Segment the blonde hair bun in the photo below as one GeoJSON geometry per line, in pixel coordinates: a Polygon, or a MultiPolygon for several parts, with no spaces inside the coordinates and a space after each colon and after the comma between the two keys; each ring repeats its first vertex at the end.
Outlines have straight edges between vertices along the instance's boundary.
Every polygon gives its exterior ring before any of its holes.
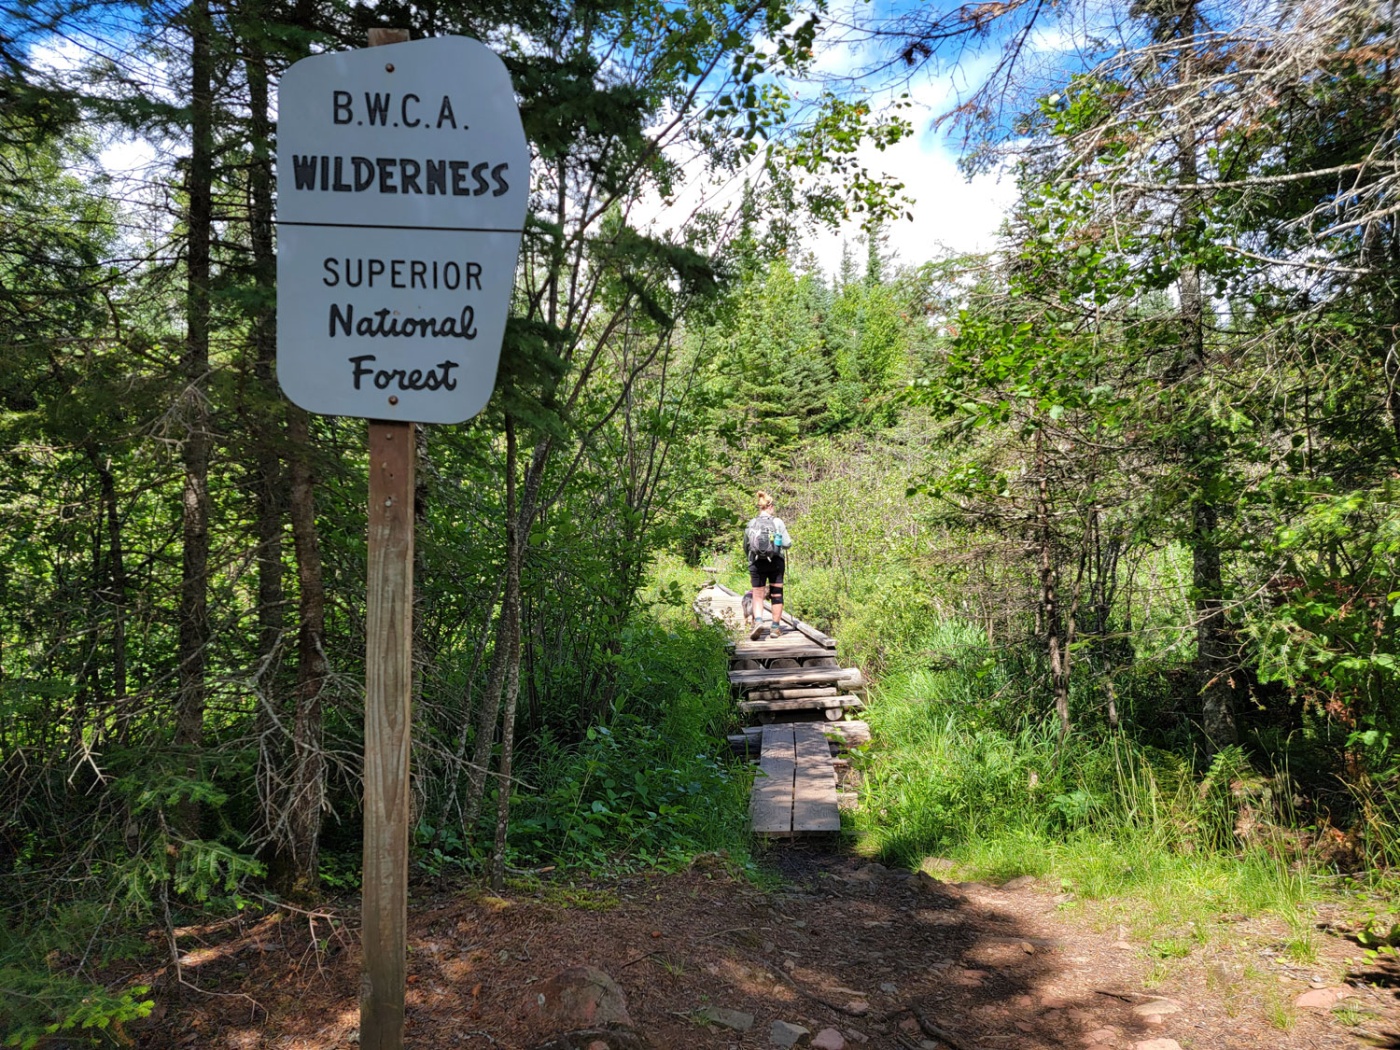
{"type": "Polygon", "coordinates": [[[767,507],[771,507],[775,504],[772,498],[765,490],[758,490],[756,494],[757,507],[761,510],[767,507]]]}

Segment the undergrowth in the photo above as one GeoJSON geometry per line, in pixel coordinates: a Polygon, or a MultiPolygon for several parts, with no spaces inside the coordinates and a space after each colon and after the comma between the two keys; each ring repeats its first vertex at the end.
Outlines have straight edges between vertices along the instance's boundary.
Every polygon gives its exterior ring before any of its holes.
{"type": "Polygon", "coordinates": [[[1275,913],[1297,930],[1288,950],[1304,958],[1312,950],[1303,911],[1320,894],[1325,871],[1304,849],[1284,772],[1259,773],[1239,746],[1225,749],[1199,768],[1180,754],[1157,749],[1105,727],[1078,728],[1062,741],[1053,720],[1010,719],[1008,670],[988,653],[977,632],[958,625],[943,625],[927,633],[921,647],[939,671],[907,667],[884,678],[867,714],[877,744],[862,762],[862,803],[849,824],[864,853],[913,869],[930,857],[946,858],[972,876],[995,882],[1026,874],[1046,879],[1079,901],[1096,901],[1165,959],[1188,951],[1221,914],[1275,913]]]}
{"type": "Polygon", "coordinates": [[[624,630],[616,697],[605,717],[588,727],[581,740],[567,740],[548,732],[528,743],[520,765],[508,841],[511,865],[523,868],[542,866],[600,876],[647,867],[673,871],[704,853],[724,854],[740,870],[748,864],[747,802],[751,771],[720,756],[721,745],[736,716],[729,695],[723,631],[697,624],[689,606],[704,577],[674,561],[662,561],[641,593],[646,603],[624,630]]]}

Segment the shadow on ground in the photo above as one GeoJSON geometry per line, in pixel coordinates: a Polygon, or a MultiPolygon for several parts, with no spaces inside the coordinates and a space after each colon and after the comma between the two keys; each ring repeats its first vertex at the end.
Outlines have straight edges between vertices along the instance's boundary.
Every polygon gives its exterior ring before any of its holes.
{"type": "MultiPolygon", "coordinates": [[[[777,889],[764,889],[731,873],[722,858],[706,858],[684,873],[630,877],[606,883],[545,882],[495,897],[473,886],[418,888],[412,899],[406,1047],[423,1050],[459,1047],[530,1048],[552,1036],[530,1017],[535,986],[572,966],[603,969],[622,987],[634,1025],[657,1050],[768,1048],[774,1021],[800,1026],[815,1035],[833,1028],[847,1047],[983,1050],[1077,1047],[1126,1050],[1149,1040],[1180,1040],[1182,1046],[1214,1049],[1358,1047],[1355,1036],[1313,1024],[1282,1032],[1250,1016],[1142,992],[1150,961],[1110,937],[1061,920],[1058,897],[1030,879],[1003,887],[949,883],[880,866],[818,845],[796,844],[772,848],[765,859],[779,877],[777,889]],[[753,1019],[747,1031],[705,1021],[701,1015],[714,1007],[753,1019]]],[[[202,988],[176,997],[169,973],[152,974],[161,1000],[155,1019],[133,1033],[139,1046],[347,1050],[357,1044],[359,955],[352,908],[318,917],[293,912],[187,937],[185,979],[202,988]]]]}

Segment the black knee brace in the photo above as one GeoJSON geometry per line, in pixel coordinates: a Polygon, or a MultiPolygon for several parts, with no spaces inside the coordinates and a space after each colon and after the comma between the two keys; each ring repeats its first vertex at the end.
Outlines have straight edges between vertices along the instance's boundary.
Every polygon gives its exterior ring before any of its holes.
{"type": "Polygon", "coordinates": [[[783,603],[783,583],[771,583],[769,587],[769,598],[771,603],[775,605],[783,603]]]}

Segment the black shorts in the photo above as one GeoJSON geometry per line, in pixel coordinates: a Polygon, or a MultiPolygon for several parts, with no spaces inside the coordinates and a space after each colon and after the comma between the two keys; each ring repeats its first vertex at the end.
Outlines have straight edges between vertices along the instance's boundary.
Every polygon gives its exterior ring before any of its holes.
{"type": "Polygon", "coordinates": [[[782,584],[784,579],[785,565],[785,558],[781,556],[774,556],[769,558],[757,557],[752,560],[749,567],[751,588],[761,587],[768,583],[782,584]]]}

